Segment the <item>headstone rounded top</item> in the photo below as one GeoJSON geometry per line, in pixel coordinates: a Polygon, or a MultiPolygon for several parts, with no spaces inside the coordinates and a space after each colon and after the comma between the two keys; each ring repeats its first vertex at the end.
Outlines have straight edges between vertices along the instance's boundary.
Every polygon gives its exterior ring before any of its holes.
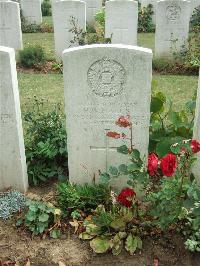
{"type": "Polygon", "coordinates": [[[76,52],[78,51],[90,49],[97,48],[106,48],[104,49],[114,48],[119,49],[117,48],[126,49],[132,50],[136,52],[142,52],[148,54],[152,57],[152,53],[153,54],[151,49],[142,47],[129,45],[119,44],[94,44],[92,45],[87,45],[76,47],[65,49],[63,52],[63,56],[68,53],[72,52],[76,52]]]}

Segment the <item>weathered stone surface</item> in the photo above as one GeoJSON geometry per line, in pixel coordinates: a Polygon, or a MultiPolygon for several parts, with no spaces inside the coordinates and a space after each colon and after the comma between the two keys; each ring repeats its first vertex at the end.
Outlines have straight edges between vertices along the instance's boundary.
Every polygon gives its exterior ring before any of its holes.
{"type": "Polygon", "coordinates": [[[106,2],[105,7],[105,36],[109,39],[112,35],[112,43],[115,44],[120,44],[137,45],[137,36],[138,14],[138,4],[136,1],[128,0],[111,0],[106,2]]]}
{"type": "Polygon", "coordinates": [[[74,28],[72,22],[72,18],[74,18],[75,24],[79,29],[81,29],[85,30],[86,28],[86,4],[84,1],[72,0],[67,0],[63,1],[53,1],[53,11],[54,31],[54,35],[55,45],[56,55],[61,58],[63,50],[70,47],[78,46],[77,40],[75,43],[71,43],[75,36],[74,33],[70,32],[70,30],[74,28]]]}
{"type": "Polygon", "coordinates": [[[156,21],[156,27],[155,48],[155,52],[157,57],[168,57],[168,58],[172,57],[174,52],[180,51],[183,45],[185,45],[188,38],[189,29],[190,11],[190,2],[183,0],[163,0],[157,2],[156,21]]]}
{"type": "MultiPolygon", "coordinates": [[[[72,182],[80,183],[91,182],[94,177],[98,180],[99,171],[103,172],[108,170],[108,166],[121,164],[123,160],[127,161],[127,157],[117,153],[116,148],[129,140],[117,140],[106,137],[106,131],[113,131],[122,132],[129,134],[128,129],[123,130],[114,124],[116,119],[123,115],[130,115],[133,124],[134,146],[140,150],[142,155],[147,155],[149,139],[150,106],[151,92],[152,60],[152,52],[148,49],[138,47],[122,45],[100,45],[92,45],[65,50],[63,54],[65,89],[65,98],[67,121],[69,168],[69,177],[72,182]]],[[[124,183],[119,179],[115,185],[124,183]]]]}
{"type": "MultiPolygon", "coordinates": [[[[200,141],[200,69],[199,72],[199,79],[197,95],[196,108],[195,118],[194,125],[194,134],[193,138],[196,139],[200,141]]],[[[196,162],[193,170],[196,178],[200,184],[200,153],[198,153],[197,156],[197,162],[196,162]]]]}
{"type": "Polygon", "coordinates": [[[12,187],[21,191],[25,192],[28,186],[28,182],[26,168],[26,163],[24,145],[22,126],[20,106],[19,97],[17,75],[16,69],[15,54],[13,49],[5,47],[0,46],[0,190],[5,188],[12,187]]]}
{"type": "Polygon", "coordinates": [[[33,24],[33,23],[37,24],[41,24],[42,22],[42,17],[41,4],[41,0],[21,0],[21,6],[23,15],[27,21],[28,23],[33,24]]]}
{"type": "Polygon", "coordinates": [[[19,4],[11,1],[0,1],[0,44],[1,46],[5,46],[13,48],[17,50],[22,49],[22,35],[21,28],[20,11],[19,4]]]}
{"type": "Polygon", "coordinates": [[[87,22],[89,25],[93,25],[95,21],[95,16],[97,12],[101,10],[102,6],[102,0],[84,0],[86,3],[86,16],[87,22]]]}

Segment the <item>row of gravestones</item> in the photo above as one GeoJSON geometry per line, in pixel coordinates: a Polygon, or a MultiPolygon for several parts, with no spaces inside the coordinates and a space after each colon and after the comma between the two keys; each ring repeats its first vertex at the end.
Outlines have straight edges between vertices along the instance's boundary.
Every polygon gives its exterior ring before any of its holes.
{"type": "MultiPolygon", "coordinates": [[[[22,12],[27,21],[27,22],[32,23],[41,24],[42,22],[42,15],[41,4],[41,0],[20,0],[22,12]]],[[[102,8],[102,0],[83,0],[86,4],[87,23],[91,25],[94,21],[94,17],[97,12],[102,8]]],[[[52,3],[57,1],[55,0],[51,0],[52,3]]]]}
{"type": "MultiPolygon", "coordinates": [[[[157,57],[171,57],[174,52],[178,52],[185,44],[188,38],[190,15],[190,2],[185,0],[162,0],[157,3],[156,35],[155,40],[155,53],[157,57]]],[[[137,45],[137,34],[138,12],[138,3],[132,0],[111,0],[106,2],[105,7],[105,11],[106,15],[105,20],[105,37],[112,37],[112,43],[119,44],[124,44],[137,45]]],[[[74,0],[56,0],[58,1],[53,0],[52,5],[54,28],[55,49],[57,56],[61,58],[63,50],[72,46],[77,46],[77,43],[72,43],[75,34],[71,31],[72,27],[72,16],[75,20],[75,23],[78,28],[85,30],[86,28],[86,4],[84,1],[74,0]]],[[[4,0],[0,2],[0,45],[11,47],[15,49],[22,49],[22,38],[19,11],[19,5],[13,2],[4,0]]],[[[31,3],[28,0],[22,0],[31,3]]],[[[91,5],[91,10],[94,10],[91,5]]],[[[32,11],[29,6],[29,11],[32,11]]],[[[97,10],[95,8],[94,14],[97,10]]]]}
{"type": "MultiPolygon", "coordinates": [[[[63,54],[65,90],[65,102],[67,119],[68,151],[68,157],[69,177],[70,181],[80,183],[91,182],[95,179],[98,180],[99,171],[107,171],[109,165],[118,165],[123,163],[123,157],[117,153],[116,148],[125,141],[113,139],[106,137],[106,131],[116,131],[116,126],[114,122],[120,115],[130,115],[133,125],[133,131],[134,147],[140,150],[142,155],[147,156],[149,139],[150,110],[151,92],[152,66],[152,51],[145,48],[123,45],[116,45],[103,44],[97,45],[84,46],[65,50],[63,54]]],[[[20,105],[15,57],[15,51],[11,48],[0,46],[0,190],[11,186],[22,191],[26,191],[28,184],[20,105]]],[[[200,140],[200,81],[199,84],[196,109],[196,114],[194,130],[194,137],[200,140]]],[[[194,170],[197,179],[200,180],[200,157],[199,157],[194,170]]],[[[115,186],[122,186],[122,183],[119,179],[115,186]]]]}
{"type": "MultiPolygon", "coordinates": [[[[154,24],[156,24],[156,8],[157,2],[160,0],[139,0],[139,3],[140,1],[142,7],[147,7],[148,5],[152,5],[152,9],[154,13],[153,12],[152,19],[154,24]]],[[[190,2],[190,15],[191,17],[196,7],[197,8],[199,5],[200,7],[200,0],[189,0],[190,2]]]]}

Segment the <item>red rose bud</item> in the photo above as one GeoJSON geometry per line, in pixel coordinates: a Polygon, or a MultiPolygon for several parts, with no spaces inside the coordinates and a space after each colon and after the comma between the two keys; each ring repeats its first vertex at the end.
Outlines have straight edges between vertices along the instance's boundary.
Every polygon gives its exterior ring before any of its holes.
{"type": "Polygon", "coordinates": [[[120,138],[120,134],[116,132],[110,132],[112,131],[108,132],[107,132],[106,136],[113,138],[118,139],[120,138]]]}
{"type": "Polygon", "coordinates": [[[132,206],[134,197],[136,196],[136,194],[134,190],[130,188],[127,188],[123,189],[120,193],[117,198],[117,201],[124,206],[128,207],[129,209],[132,206]]]}
{"type": "Polygon", "coordinates": [[[193,153],[197,153],[200,152],[200,142],[196,140],[192,140],[190,146],[191,148],[193,153]]]}
{"type": "Polygon", "coordinates": [[[168,176],[166,177],[171,177],[174,173],[176,170],[177,166],[177,162],[176,155],[175,155],[171,153],[168,154],[164,157],[161,159],[161,163],[160,165],[163,175],[168,176]]]}
{"type": "Polygon", "coordinates": [[[152,153],[150,155],[149,153],[148,160],[148,171],[150,176],[154,176],[156,173],[158,168],[159,160],[156,154],[152,153]]]}
{"type": "Polygon", "coordinates": [[[121,127],[125,127],[125,128],[130,126],[131,124],[129,118],[129,117],[122,116],[120,117],[119,118],[116,122],[116,126],[117,125],[121,127]]]}

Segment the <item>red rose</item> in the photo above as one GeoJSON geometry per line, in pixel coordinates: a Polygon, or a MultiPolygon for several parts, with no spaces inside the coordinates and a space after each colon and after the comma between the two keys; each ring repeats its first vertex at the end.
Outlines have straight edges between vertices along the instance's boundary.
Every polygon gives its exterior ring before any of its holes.
{"type": "Polygon", "coordinates": [[[122,116],[120,117],[119,118],[116,122],[116,126],[117,125],[121,127],[125,127],[125,128],[130,126],[131,124],[129,118],[129,117],[122,116]]]}
{"type": "Polygon", "coordinates": [[[200,142],[196,140],[192,140],[190,146],[192,150],[193,154],[194,153],[200,152],[200,142]]]}
{"type": "Polygon", "coordinates": [[[112,131],[108,132],[107,132],[106,136],[113,138],[118,139],[120,138],[120,134],[116,132],[110,132],[112,131]]]}
{"type": "Polygon", "coordinates": [[[159,160],[156,154],[152,153],[150,155],[149,153],[148,160],[148,171],[150,175],[150,176],[154,176],[156,174],[158,167],[159,160]]]}
{"type": "Polygon", "coordinates": [[[124,188],[126,189],[123,189],[120,193],[117,198],[117,201],[122,204],[122,205],[127,207],[130,208],[132,206],[134,197],[136,196],[136,194],[134,190],[129,188],[124,188]]]}
{"type": "Polygon", "coordinates": [[[161,159],[161,163],[160,165],[163,175],[170,177],[173,175],[176,170],[177,166],[177,164],[176,155],[175,155],[171,153],[168,154],[164,157],[161,159]]]}

